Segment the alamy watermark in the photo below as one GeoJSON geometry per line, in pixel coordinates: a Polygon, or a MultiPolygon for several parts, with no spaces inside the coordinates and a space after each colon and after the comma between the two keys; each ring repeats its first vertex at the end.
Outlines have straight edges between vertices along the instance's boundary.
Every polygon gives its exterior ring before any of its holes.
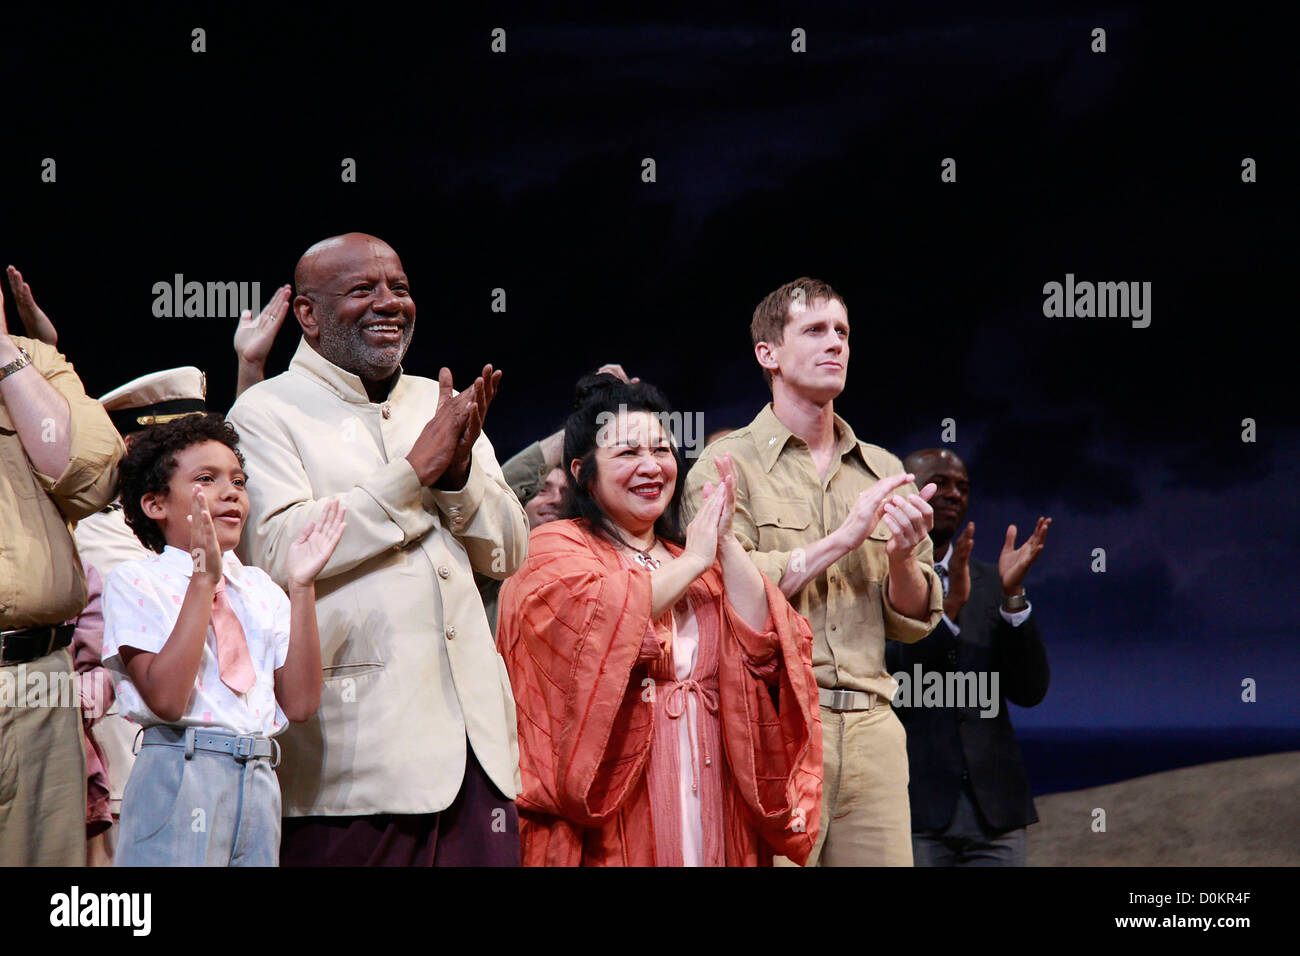
{"type": "MultiPolygon", "coordinates": [[[[54,707],[82,707],[82,696],[77,674],[69,671],[56,671],[34,670],[29,673],[25,662],[15,666],[0,668],[0,707],[27,708],[54,707]]],[[[104,701],[97,705],[97,713],[102,715],[104,701]]]]}
{"type": "Polygon", "coordinates": [[[915,663],[912,675],[902,670],[892,676],[899,686],[892,700],[895,707],[938,708],[971,708],[979,706],[981,718],[995,718],[1000,711],[999,672],[992,671],[923,671],[921,664],[915,663]]]}
{"type": "Polygon", "coordinates": [[[72,885],[67,893],[55,893],[50,899],[50,925],[57,928],[104,927],[128,928],[137,937],[150,935],[152,899],[150,892],[81,892],[79,885],[72,885]]]}
{"type": "MultiPolygon", "coordinates": [[[[641,413],[652,416],[674,445],[681,447],[686,458],[695,458],[703,451],[705,438],[704,417],[702,412],[655,412],[645,411],[641,413]]],[[[620,404],[617,412],[605,411],[598,413],[596,423],[598,429],[597,444],[603,448],[625,444],[636,445],[643,440],[650,440],[648,436],[640,435],[634,420],[629,419],[630,412],[626,405],[620,404]]]]}
{"type": "Polygon", "coordinates": [[[154,282],[152,314],[158,318],[236,318],[246,310],[257,316],[262,310],[260,282],[213,282],[186,281],[182,273],[176,273],[171,281],[154,282]]]}
{"type": "Polygon", "coordinates": [[[1151,281],[1113,282],[1076,281],[1073,273],[1066,273],[1065,282],[1050,281],[1043,285],[1043,316],[1050,318],[1106,318],[1111,317],[1131,319],[1132,328],[1147,328],[1151,323],[1151,305],[1152,285],[1151,281]]]}

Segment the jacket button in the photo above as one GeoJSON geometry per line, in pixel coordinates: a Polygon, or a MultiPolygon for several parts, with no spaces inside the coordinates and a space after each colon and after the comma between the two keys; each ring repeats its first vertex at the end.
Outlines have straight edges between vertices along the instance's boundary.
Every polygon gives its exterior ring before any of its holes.
{"type": "Polygon", "coordinates": [[[442,578],[447,579],[450,575],[450,570],[447,566],[442,566],[438,568],[437,574],[442,578]]]}
{"type": "Polygon", "coordinates": [[[391,409],[389,403],[385,402],[381,407],[381,411],[382,417],[386,420],[391,417],[391,409]]]}
{"type": "Polygon", "coordinates": [[[969,781],[969,771],[963,768],[962,775],[962,781],[969,781]]]}
{"type": "Polygon", "coordinates": [[[956,664],[957,660],[957,653],[955,649],[950,649],[947,656],[950,663],[956,664]]]}
{"type": "Polygon", "coordinates": [[[454,639],[456,635],[456,630],[454,626],[448,625],[445,629],[445,635],[448,640],[454,639]]]}

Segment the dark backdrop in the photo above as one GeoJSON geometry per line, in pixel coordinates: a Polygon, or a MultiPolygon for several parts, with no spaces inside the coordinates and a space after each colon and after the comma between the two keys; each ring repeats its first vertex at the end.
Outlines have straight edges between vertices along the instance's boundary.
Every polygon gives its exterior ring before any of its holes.
{"type": "MultiPolygon", "coordinates": [[[[282,12],[239,2],[161,13],[133,9],[9,11],[3,32],[5,221],[0,256],[22,268],[93,395],[166,365],[197,364],[208,372],[211,404],[224,408],[234,396],[233,319],[154,319],[152,285],[178,273],[202,281],[260,281],[266,299],[309,243],[359,229],[385,237],[403,257],[420,311],[407,371],[433,376],[446,363],[461,385],[487,360],[506,372],[487,427],[502,460],[561,422],[577,375],[616,360],[714,427],[746,423],[766,399],[746,331],[754,304],[779,283],[806,273],[831,281],[847,299],[852,327],[849,387],[835,407],[863,437],[900,453],[939,443],[941,420],[951,417],[972,476],[977,556],[994,562],[1006,524],[1054,516],[1047,550],[1027,581],[1053,664],[1053,688],[1040,708],[1016,712],[1040,790],[1237,753],[1299,747],[1294,566],[1299,465],[1292,351],[1294,261],[1295,97],[1289,36],[1267,11],[1233,5],[1206,15],[1127,3],[1015,4],[975,14],[965,4],[765,6],[719,13],[699,4],[628,5],[620,15],[555,3],[530,12],[490,4],[470,14],[365,4],[282,12]],[[1043,283],[1078,279],[1152,282],[1152,323],[1043,317],[1043,283]],[[1106,741],[1085,759],[1057,745],[1087,732],[1106,741]],[[1048,750],[1086,776],[1047,780],[1048,750]],[[489,51],[491,28],[507,30],[507,53],[489,51]],[[944,157],[957,159],[957,183],[939,181],[944,157]],[[1258,183],[1241,182],[1242,158],[1258,162],[1258,183]],[[42,158],[56,158],[57,182],[40,182],[42,158]],[[1093,27],[1107,30],[1107,53],[1091,53],[1093,27]],[[191,53],[192,28],[206,29],[207,53],[191,53]],[[357,183],[340,182],[344,157],[357,160],[357,183]],[[1258,702],[1241,702],[1242,679],[1258,681],[1258,702]],[[793,28],[807,30],[807,53],[791,52],[793,28]],[[656,159],[657,182],[641,182],[642,158],[656,159]],[[489,309],[495,287],[508,293],[504,315],[489,309]],[[1106,549],[1107,573],[1089,570],[1096,547],[1106,549]],[[1256,420],[1258,441],[1242,442],[1243,418],[1256,420]]],[[[271,374],[285,368],[299,336],[290,318],[268,363],[271,374]]]]}

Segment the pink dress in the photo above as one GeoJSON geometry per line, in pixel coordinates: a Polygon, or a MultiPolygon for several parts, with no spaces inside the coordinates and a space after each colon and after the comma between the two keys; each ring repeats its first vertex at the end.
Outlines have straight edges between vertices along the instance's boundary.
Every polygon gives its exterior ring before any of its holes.
{"type": "MultiPolygon", "coordinates": [[[[678,810],[681,821],[675,832],[656,830],[656,859],[670,866],[725,866],[720,748],[721,740],[718,712],[718,651],[716,637],[701,643],[698,613],[716,613],[716,608],[697,608],[684,596],[672,609],[670,634],[652,624],[648,629],[644,655],[654,658],[648,672],[654,680],[655,719],[646,778],[655,819],[666,819],[678,810]],[[660,645],[673,649],[660,651],[660,645]]],[[[629,556],[620,554],[629,566],[638,566],[629,556]]]]}

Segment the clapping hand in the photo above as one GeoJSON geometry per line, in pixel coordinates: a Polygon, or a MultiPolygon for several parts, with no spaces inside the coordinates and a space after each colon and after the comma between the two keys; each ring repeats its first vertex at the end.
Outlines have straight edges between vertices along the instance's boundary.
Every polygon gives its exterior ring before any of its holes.
{"type": "MultiPolygon", "coordinates": [[[[926,538],[933,527],[933,511],[928,502],[938,488],[934,483],[929,483],[916,494],[910,494],[905,498],[897,494],[892,494],[879,505],[878,512],[881,519],[890,529],[892,533],[886,545],[888,557],[893,560],[909,556],[916,545],[926,538]]],[[[908,474],[905,478],[911,482],[915,476],[908,474]]]]}
{"type": "Polygon", "coordinates": [[[969,560],[973,548],[974,522],[969,522],[963,531],[953,542],[953,552],[948,563],[949,592],[944,602],[944,611],[950,620],[955,622],[962,608],[969,599],[971,590],[969,560]]]}
{"type": "MultiPolygon", "coordinates": [[[[9,265],[6,270],[9,282],[22,324],[30,336],[51,346],[56,346],[58,338],[57,331],[43,310],[36,303],[30,287],[16,267],[9,265]]],[[[0,334],[6,334],[3,316],[0,308],[0,334]]]]}
{"type": "Polygon", "coordinates": [[[457,490],[465,486],[472,461],[472,449],[480,434],[489,408],[497,393],[502,373],[487,365],[472,387],[453,396],[453,379],[449,369],[442,367],[439,377],[439,396],[436,411],[416,440],[407,456],[422,485],[457,490]]]}
{"type": "Polygon", "coordinates": [[[309,587],[321,571],[334,551],[346,526],[345,520],[346,507],[337,497],[328,501],[318,521],[308,521],[291,546],[288,553],[287,570],[290,587],[309,587]]]}
{"type": "Polygon", "coordinates": [[[717,526],[718,546],[724,553],[731,543],[739,546],[739,542],[735,539],[732,527],[735,509],[736,476],[734,463],[728,453],[713,460],[719,476],[719,483],[715,486],[712,482],[706,481],[702,489],[703,497],[706,502],[716,494],[721,494],[723,498],[717,526]]]}
{"type": "Polygon", "coordinates": [[[260,368],[264,366],[275,338],[289,310],[291,287],[287,284],[278,288],[265,308],[254,319],[251,310],[243,310],[234,335],[234,348],[241,363],[260,368]]]}
{"type": "Polygon", "coordinates": [[[455,400],[464,400],[466,404],[466,414],[464,426],[449,464],[443,473],[440,484],[450,489],[461,489],[467,481],[472,460],[472,448],[481,433],[488,409],[497,394],[502,371],[495,371],[490,364],[485,366],[471,388],[457,396],[455,400]]]}
{"type": "Polygon", "coordinates": [[[906,499],[895,493],[896,488],[914,480],[914,475],[904,473],[884,478],[862,492],[850,513],[836,532],[847,537],[846,543],[849,550],[859,547],[883,519],[893,534],[885,546],[890,559],[907,556],[933,526],[933,511],[928,503],[938,488],[934,483],[929,483],[916,494],[908,495],[906,499]]]}
{"type": "Polygon", "coordinates": [[[1024,577],[1044,547],[1046,535],[1053,519],[1039,516],[1034,532],[1018,549],[1015,545],[1017,529],[1014,523],[1008,527],[1003,547],[998,560],[998,568],[1004,594],[1010,596],[1018,594],[1023,585],[1024,577]]]}
{"type": "Polygon", "coordinates": [[[734,495],[728,496],[726,492],[727,483],[725,479],[714,491],[712,484],[706,485],[703,504],[686,529],[685,553],[702,561],[702,570],[711,567],[717,557],[720,539],[720,527],[729,496],[734,507],[734,495]]]}
{"type": "Polygon", "coordinates": [[[222,552],[217,536],[213,519],[201,485],[195,484],[192,490],[192,512],[187,518],[190,524],[190,552],[193,560],[194,572],[197,576],[208,579],[215,584],[221,581],[223,574],[222,552]]]}

